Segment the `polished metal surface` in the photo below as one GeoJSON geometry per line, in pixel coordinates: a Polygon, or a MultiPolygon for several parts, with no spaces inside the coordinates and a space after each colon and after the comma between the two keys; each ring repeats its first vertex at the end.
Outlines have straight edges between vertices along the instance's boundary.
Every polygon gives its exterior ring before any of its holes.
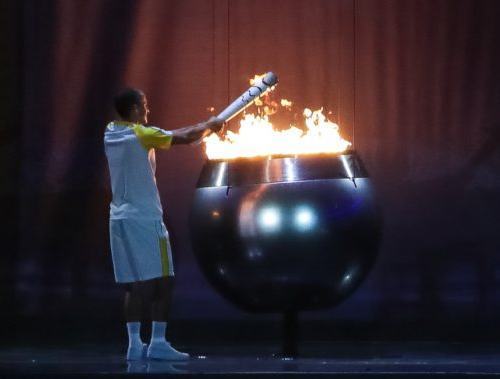
{"type": "Polygon", "coordinates": [[[374,262],[379,244],[381,223],[371,183],[356,153],[352,151],[342,155],[307,157],[289,157],[213,162],[207,162],[202,171],[192,206],[190,225],[194,252],[203,271],[210,282],[225,298],[241,308],[252,311],[287,311],[322,308],[335,305],[351,293],[361,282],[374,262]]]}
{"type": "Polygon", "coordinates": [[[197,187],[239,186],[243,185],[279,182],[291,182],[303,180],[346,178],[364,178],[368,177],[366,170],[355,153],[351,151],[340,155],[288,156],[268,158],[239,159],[231,161],[207,161],[203,168],[198,181],[197,187]]]}

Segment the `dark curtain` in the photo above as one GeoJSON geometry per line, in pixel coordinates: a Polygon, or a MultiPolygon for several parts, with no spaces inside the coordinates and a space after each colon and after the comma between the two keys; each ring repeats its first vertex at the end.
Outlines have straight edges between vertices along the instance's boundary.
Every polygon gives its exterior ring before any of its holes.
{"type": "MultiPolygon", "coordinates": [[[[111,98],[125,84],[144,89],[150,101],[151,123],[170,130],[209,118],[208,108],[219,110],[246,88],[249,77],[272,69],[280,77],[279,96],[295,101],[296,109],[324,107],[361,155],[376,184],[385,216],[384,241],[378,262],[367,281],[352,297],[334,310],[309,315],[324,320],[353,320],[367,326],[375,323],[432,325],[437,328],[452,321],[493,330],[495,320],[500,317],[498,240],[500,179],[499,124],[500,5],[495,1],[477,0],[310,0],[246,1],[214,0],[26,1],[5,3],[3,40],[9,52],[1,71],[6,83],[2,96],[1,115],[10,122],[2,128],[2,202],[5,206],[4,230],[10,236],[2,260],[6,315],[75,314],[100,305],[95,317],[110,315],[118,309],[120,292],[114,284],[108,245],[107,220],[110,192],[102,141],[104,125],[113,118],[111,98]]],[[[244,315],[220,299],[202,278],[191,253],[187,228],[187,216],[197,176],[205,158],[201,147],[185,146],[158,153],[157,177],[167,224],[173,236],[178,281],[173,318],[240,318],[244,315]]]]}

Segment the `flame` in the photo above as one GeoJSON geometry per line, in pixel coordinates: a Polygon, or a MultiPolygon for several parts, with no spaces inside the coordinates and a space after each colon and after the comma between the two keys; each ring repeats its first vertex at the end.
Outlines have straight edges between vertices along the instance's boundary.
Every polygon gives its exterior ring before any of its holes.
{"type": "Polygon", "coordinates": [[[251,78],[249,81],[250,85],[254,85],[257,81],[262,79],[264,78],[266,74],[265,73],[263,74],[258,75],[260,74],[258,74],[253,77],[255,78],[251,78]]]}
{"type": "MultiPolygon", "coordinates": [[[[338,125],[328,120],[323,113],[323,108],[313,111],[308,108],[304,109],[303,113],[305,128],[299,128],[291,123],[288,129],[280,131],[274,128],[268,117],[278,112],[280,107],[290,111],[293,105],[292,101],[283,98],[279,102],[272,99],[270,95],[275,86],[253,102],[257,108],[257,114],[246,113],[240,122],[238,134],[228,130],[224,138],[214,133],[204,138],[206,155],[210,159],[226,160],[244,157],[248,158],[252,157],[280,155],[329,154],[340,153],[349,147],[351,143],[343,139],[340,134],[338,125]]],[[[248,81],[252,85],[266,75],[256,75],[248,81]]]]}
{"type": "Polygon", "coordinates": [[[314,111],[306,108],[303,113],[306,128],[305,132],[292,124],[289,129],[281,131],[275,130],[267,114],[260,115],[250,114],[245,114],[241,121],[238,133],[227,131],[226,137],[222,139],[216,134],[212,134],[204,139],[208,159],[233,159],[241,157],[250,157],[280,155],[297,155],[326,153],[330,154],[342,152],[352,144],[340,136],[338,125],[328,120],[321,109],[314,111]]]}

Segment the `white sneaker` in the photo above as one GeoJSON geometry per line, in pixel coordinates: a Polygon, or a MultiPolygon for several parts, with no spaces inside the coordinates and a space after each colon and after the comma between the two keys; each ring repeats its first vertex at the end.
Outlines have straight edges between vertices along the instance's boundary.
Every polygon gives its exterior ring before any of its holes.
{"type": "Polygon", "coordinates": [[[147,348],[147,344],[141,344],[139,345],[129,346],[127,352],[126,360],[131,361],[137,361],[142,359],[146,357],[147,348]]]}
{"type": "Polygon", "coordinates": [[[147,352],[147,358],[151,359],[168,360],[177,360],[175,361],[186,360],[190,358],[189,354],[180,352],[173,348],[169,343],[165,341],[159,342],[154,342],[149,345],[147,352]]]}

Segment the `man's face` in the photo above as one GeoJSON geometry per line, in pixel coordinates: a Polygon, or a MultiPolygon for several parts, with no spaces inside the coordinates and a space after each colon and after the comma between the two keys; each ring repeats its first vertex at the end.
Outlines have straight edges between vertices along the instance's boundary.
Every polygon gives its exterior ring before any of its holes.
{"type": "Polygon", "coordinates": [[[134,121],[143,124],[147,124],[149,111],[147,100],[146,96],[143,94],[141,98],[141,100],[139,104],[134,107],[134,121]]]}

